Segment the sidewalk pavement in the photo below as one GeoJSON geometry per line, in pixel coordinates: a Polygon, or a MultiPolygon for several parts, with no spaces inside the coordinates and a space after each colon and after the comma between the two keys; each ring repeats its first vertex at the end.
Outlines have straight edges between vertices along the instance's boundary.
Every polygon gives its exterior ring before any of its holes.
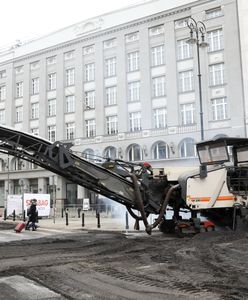
{"type": "MultiPolygon", "coordinates": [[[[100,216],[99,222],[96,216],[92,215],[84,215],[84,227],[82,223],[82,218],[75,217],[73,218],[68,218],[68,226],[66,223],[66,218],[59,217],[54,219],[55,218],[43,218],[39,220],[38,224],[41,228],[56,229],[61,229],[65,230],[72,231],[80,229],[87,230],[96,230],[119,231],[126,231],[126,223],[125,218],[114,218],[110,216],[100,216]]],[[[131,222],[128,227],[133,230],[134,222],[129,218],[129,224],[131,222]]]]}
{"type": "MultiPolygon", "coordinates": [[[[75,217],[68,218],[68,225],[66,225],[66,218],[58,217],[54,219],[52,218],[45,218],[39,219],[37,231],[24,230],[20,233],[17,234],[14,229],[17,224],[23,221],[19,218],[14,221],[11,219],[3,220],[3,218],[0,218],[0,244],[5,243],[16,241],[20,241],[43,238],[46,237],[52,237],[62,235],[68,235],[78,233],[80,234],[94,232],[112,233],[114,232],[122,234],[127,238],[132,238],[140,236],[148,236],[145,230],[143,222],[140,221],[140,231],[134,230],[134,220],[128,214],[128,229],[126,222],[126,213],[121,217],[114,217],[110,215],[104,214],[100,215],[100,227],[97,225],[99,224],[95,214],[86,214],[84,220],[84,226],[82,226],[82,218],[75,217]]],[[[160,233],[156,227],[153,231],[153,233],[160,233]]],[[[148,222],[151,223],[152,220],[149,216],[148,222]]]]}
{"type": "MultiPolygon", "coordinates": [[[[82,217],[78,218],[79,217],[74,217],[68,218],[68,226],[66,223],[66,217],[46,218],[39,219],[37,224],[40,229],[53,230],[60,230],[64,231],[73,232],[80,230],[93,230],[102,231],[137,232],[137,230],[134,230],[134,226],[135,220],[128,214],[128,221],[125,214],[121,217],[113,217],[110,215],[103,214],[102,216],[100,213],[100,228],[99,226],[99,222],[96,215],[91,214],[87,215],[87,213],[84,217],[84,225],[83,227],[82,217]]],[[[0,223],[3,225],[17,224],[23,220],[16,219],[14,222],[11,218],[4,221],[3,218],[0,218],[0,223]]],[[[144,223],[140,220],[140,232],[145,231],[144,223]]]]}

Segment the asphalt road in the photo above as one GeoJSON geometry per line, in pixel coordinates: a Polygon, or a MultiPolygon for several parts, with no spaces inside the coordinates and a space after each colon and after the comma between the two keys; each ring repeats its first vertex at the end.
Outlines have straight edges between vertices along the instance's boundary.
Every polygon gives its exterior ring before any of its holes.
{"type": "MultiPolygon", "coordinates": [[[[90,231],[81,229],[73,232],[62,231],[28,232],[29,239],[14,240],[0,243],[0,299],[10,300],[49,299],[138,299],[146,300],[157,299],[215,299],[248,299],[248,231],[241,231],[209,232],[183,238],[179,238],[172,235],[165,235],[159,232],[155,232],[150,236],[143,232],[135,233],[131,232],[127,234],[118,232],[104,231],[90,231]]],[[[5,234],[9,230],[0,230],[0,237],[5,234]]]]}

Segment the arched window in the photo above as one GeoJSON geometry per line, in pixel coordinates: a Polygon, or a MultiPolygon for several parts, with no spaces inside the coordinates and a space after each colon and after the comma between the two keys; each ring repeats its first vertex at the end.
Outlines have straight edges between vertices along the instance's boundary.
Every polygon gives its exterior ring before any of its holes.
{"type": "Polygon", "coordinates": [[[225,137],[229,137],[227,135],[223,134],[218,134],[214,136],[213,139],[214,139],[225,137]]]}
{"type": "Polygon", "coordinates": [[[129,161],[138,161],[142,160],[142,151],[141,147],[137,144],[133,144],[129,146],[128,151],[128,157],[129,161]]]}
{"type": "Polygon", "coordinates": [[[163,141],[159,141],[155,143],[152,148],[153,158],[154,159],[165,159],[169,157],[168,145],[164,142],[163,141]]]}
{"type": "Polygon", "coordinates": [[[38,169],[38,165],[34,163],[30,162],[29,161],[27,168],[31,170],[36,169],[38,169]]]}
{"type": "Polygon", "coordinates": [[[22,159],[18,158],[15,158],[13,162],[13,170],[17,171],[22,170],[26,169],[25,168],[25,163],[22,159]]]}
{"type": "Polygon", "coordinates": [[[196,155],[196,150],[195,143],[194,139],[190,138],[185,138],[180,144],[180,157],[195,157],[196,155]]]}
{"type": "Polygon", "coordinates": [[[4,171],[2,172],[6,171],[7,167],[7,166],[6,162],[2,159],[0,159],[0,172],[4,171]]]}
{"type": "Polygon", "coordinates": [[[103,153],[103,156],[107,158],[116,159],[117,157],[117,151],[115,147],[110,146],[106,148],[103,153]]]}
{"type": "Polygon", "coordinates": [[[95,156],[94,151],[92,149],[88,148],[89,149],[85,149],[82,153],[82,157],[88,160],[92,160],[90,161],[94,160],[95,156]]]}

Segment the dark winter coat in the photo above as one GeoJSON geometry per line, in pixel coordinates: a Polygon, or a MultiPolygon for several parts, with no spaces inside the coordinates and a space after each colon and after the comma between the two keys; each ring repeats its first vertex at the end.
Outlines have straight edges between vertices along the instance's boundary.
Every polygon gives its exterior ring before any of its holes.
{"type": "Polygon", "coordinates": [[[37,220],[37,215],[36,206],[35,204],[31,204],[30,208],[29,209],[28,215],[29,217],[29,221],[32,222],[36,222],[37,220]]]}

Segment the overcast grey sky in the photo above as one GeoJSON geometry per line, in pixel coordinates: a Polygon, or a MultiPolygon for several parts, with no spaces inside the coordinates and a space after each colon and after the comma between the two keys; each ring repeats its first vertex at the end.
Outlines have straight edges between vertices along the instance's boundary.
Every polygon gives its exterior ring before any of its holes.
{"type": "Polygon", "coordinates": [[[142,0],[65,0],[1,0],[1,8],[0,27],[1,29],[0,48],[15,43],[16,40],[27,40],[41,36],[84,20],[99,15],[121,8],[139,3],[146,2],[142,0]]]}

